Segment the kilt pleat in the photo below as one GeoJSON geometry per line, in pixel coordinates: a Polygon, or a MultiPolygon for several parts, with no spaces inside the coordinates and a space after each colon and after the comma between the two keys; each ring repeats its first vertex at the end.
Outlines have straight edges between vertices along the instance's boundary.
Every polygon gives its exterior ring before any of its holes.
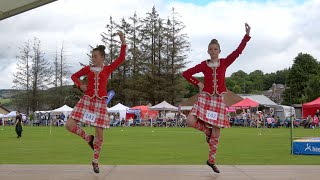
{"type": "Polygon", "coordinates": [[[20,122],[16,124],[15,129],[16,132],[22,132],[23,131],[22,126],[22,124],[20,122]]]}
{"type": "Polygon", "coordinates": [[[76,105],[70,115],[70,117],[78,121],[83,122],[92,126],[104,128],[108,128],[110,124],[110,120],[107,111],[106,101],[105,98],[100,99],[95,97],[91,98],[87,96],[83,96],[80,100],[76,105]],[[95,115],[95,121],[89,121],[84,119],[84,116],[86,112],[90,113],[95,115]]]}
{"type": "Polygon", "coordinates": [[[202,92],[198,95],[198,99],[191,110],[190,114],[191,114],[195,116],[199,119],[213,126],[221,128],[229,128],[230,126],[229,121],[227,116],[226,107],[223,101],[223,96],[215,95],[209,95],[208,93],[202,92]],[[208,118],[207,113],[209,111],[217,113],[217,117],[216,119],[208,118]]]}

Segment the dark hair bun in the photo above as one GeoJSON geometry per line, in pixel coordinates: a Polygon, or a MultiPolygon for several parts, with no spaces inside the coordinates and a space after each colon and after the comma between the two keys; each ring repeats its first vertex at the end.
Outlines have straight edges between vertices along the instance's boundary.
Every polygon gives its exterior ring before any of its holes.
{"type": "Polygon", "coordinates": [[[212,39],[210,43],[211,44],[219,44],[217,39],[212,39]]]}
{"type": "Polygon", "coordinates": [[[103,50],[104,51],[105,50],[105,46],[104,45],[100,45],[96,48],[103,50]]]}

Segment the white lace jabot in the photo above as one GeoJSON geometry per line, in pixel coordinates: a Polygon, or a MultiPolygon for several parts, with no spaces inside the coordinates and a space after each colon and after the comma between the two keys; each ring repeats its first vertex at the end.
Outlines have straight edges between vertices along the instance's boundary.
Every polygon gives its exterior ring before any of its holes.
{"type": "Polygon", "coordinates": [[[215,63],[210,62],[209,61],[208,66],[212,68],[213,67],[218,67],[219,66],[219,62],[213,62],[215,63]]]}
{"type": "Polygon", "coordinates": [[[91,67],[91,70],[98,72],[101,71],[102,68],[100,67],[91,67]]]}

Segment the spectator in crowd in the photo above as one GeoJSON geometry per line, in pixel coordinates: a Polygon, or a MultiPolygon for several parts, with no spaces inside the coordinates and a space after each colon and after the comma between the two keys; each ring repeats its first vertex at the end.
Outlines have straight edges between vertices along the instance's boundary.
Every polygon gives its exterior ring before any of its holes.
{"type": "Polygon", "coordinates": [[[133,125],[134,121],[132,117],[130,117],[128,121],[127,127],[128,126],[129,127],[133,125]]]}
{"type": "Polygon", "coordinates": [[[279,117],[277,115],[275,119],[275,125],[276,123],[275,127],[280,127],[281,125],[281,121],[279,117]]]}
{"type": "Polygon", "coordinates": [[[310,128],[311,125],[313,121],[313,117],[312,119],[311,115],[308,115],[307,119],[303,124],[304,128],[310,128]]]}
{"type": "Polygon", "coordinates": [[[315,114],[319,119],[320,114],[320,110],[318,108],[315,114]]]}
{"type": "Polygon", "coordinates": [[[313,122],[312,120],[311,127],[314,128],[318,125],[319,121],[319,119],[317,115],[314,115],[313,122]]]}

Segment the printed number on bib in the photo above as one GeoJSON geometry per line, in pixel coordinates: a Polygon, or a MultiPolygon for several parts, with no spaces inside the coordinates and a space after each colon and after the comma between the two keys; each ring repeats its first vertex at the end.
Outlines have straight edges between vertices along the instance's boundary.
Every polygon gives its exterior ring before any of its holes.
{"type": "Polygon", "coordinates": [[[206,114],[206,118],[213,120],[217,120],[218,113],[216,112],[207,110],[206,114]]]}
{"type": "Polygon", "coordinates": [[[95,122],[96,116],[94,113],[85,112],[84,115],[84,117],[83,117],[85,121],[94,122],[95,122]]]}

